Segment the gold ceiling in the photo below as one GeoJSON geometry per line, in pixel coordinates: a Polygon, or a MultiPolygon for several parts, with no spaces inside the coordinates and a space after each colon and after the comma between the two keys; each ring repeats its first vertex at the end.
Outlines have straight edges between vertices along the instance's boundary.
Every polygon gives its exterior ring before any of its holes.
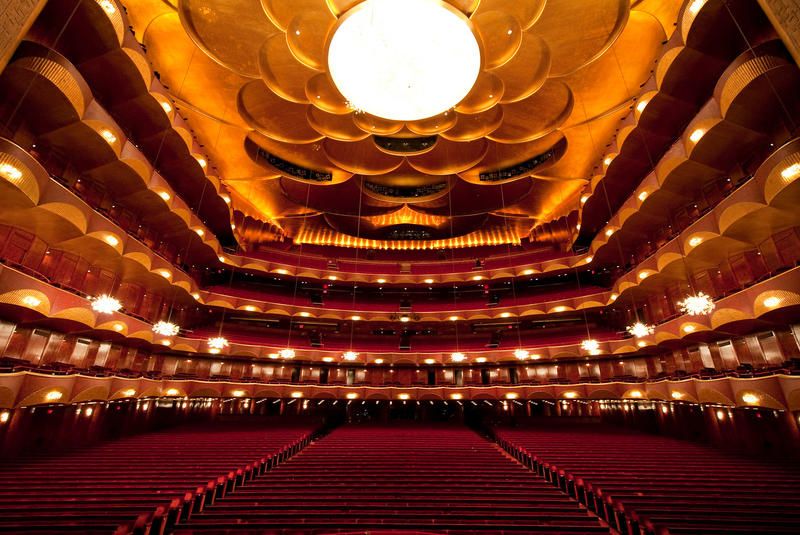
{"type": "MultiPolygon", "coordinates": [[[[671,35],[682,1],[672,0],[447,0],[471,20],[482,54],[482,70],[470,93],[450,111],[432,118],[408,122],[381,119],[351,109],[326,73],[326,48],[338,19],[361,0],[130,0],[125,4],[137,37],[145,46],[150,60],[202,144],[219,176],[234,194],[234,205],[249,215],[278,224],[298,215],[385,216],[388,223],[405,203],[413,206],[416,220],[441,222],[439,217],[472,217],[478,213],[513,216],[515,232],[524,236],[538,220],[548,220],[574,204],[575,199],[650,71],[664,41],[671,35]],[[503,183],[522,181],[526,186],[501,191],[502,202],[489,201],[503,183]]],[[[477,230],[461,225],[462,233],[477,230]]]]}

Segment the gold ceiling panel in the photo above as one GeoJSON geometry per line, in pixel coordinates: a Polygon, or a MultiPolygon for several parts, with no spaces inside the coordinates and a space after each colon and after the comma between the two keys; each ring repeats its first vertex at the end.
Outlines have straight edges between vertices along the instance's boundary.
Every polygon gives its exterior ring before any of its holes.
{"type": "Polygon", "coordinates": [[[377,148],[370,138],[354,142],[343,142],[330,139],[325,139],[322,144],[324,152],[333,163],[349,172],[367,175],[378,175],[387,173],[395,169],[403,162],[403,158],[387,154],[377,148]]]}
{"type": "Polygon", "coordinates": [[[468,142],[458,142],[440,139],[430,151],[409,158],[409,164],[420,172],[435,175],[456,174],[472,167],[482,160],[487,151],[488,143],[484,138],[468,142]]]}
{"type": "Polygon", "coordinates": [[[625,26],[629,11],[629,0],[603,0],[581,1],[577,7],[575,0],[548,0],[541,16],[529,31],[539,35],[546,41],[552,53],[552,69],[551,76],[561,76],[574,72],[598,57],[609,47],[625,26]]]}
{"type": "Polygon", "coordinates": [[[555,80],[549,80],[540,90],[524,100],[508,104],[503,104],[504,116],[503,124],[496,130],[486,137],[492,140],[503,143],[520,143],[543,137],[557,128],[565,121],[572,111],[574,102],[571,89],[565,84],[555,80]]]}
{"type": "Polygon", "coordinates": [[[251,207],[268,215],[306,212],[307,208],[287,197],[278,176],[322,186],[341,183],[356,174],[387,186],[433,185],[447,175],[455,188],[460,180],[490,186],[498,183],[480,180],[479,174],[514,166],[554,149],[555,157],[532,171],[521,172],[502,182],[526,179],[537,197],[519,201],[515,209],[529,217],[549,216],[551,210],[563,210],[590,174],[606,146],[660,52],[662,42],[673,32],[683,0],[443,0],[469,17],[482,53],[482,69],[468,95],[447,113],[411,122],[382,119],[352,108],[327,73],[326,46],[339,18],[362,0],[179,0],[175,9],[161,0],[128,0],[129,19],[147,47],[149,59],[191,122],[199,142],[206,147],[221,179],[245,198],[251,207]],[[382,151],[372,136],[407,138],[401,142],[381,139],[382,151]],[[330,174],[305,181],[306,171],[330,174]]]}
{"type": "Polygon", "coordinates": [[[306,95],[306,83],[318,72],[297,61],[287,43],[286,35],[280,33],[267,38],[258,54],[258,65],[261,76],[268,87],[282,98],[297,103],[308,103],[309,101],[306,95]]]}
{"type": "Polygon", "coordinates": [[[365,139],[371,135],[357,127],[353,120],[353,114],[345,115],[339,115],[328,113],[310,105],[307,110],[307,120],[311,127],[321,134],[332,139],[340,141],[357,141],[365,139]]]}
{"type": "Polygon", "coordinates": [[[441,135],[442,138],[454,141],[473,141],[484,137],[488,135],[499,127],[503,119],[503,108],[498,105],[483,112],[475,114],[465,114],[457,113],[457,119],[456,124],[441,135]]]}
{"type": "Polygon", "coordinates": [[[306,116],[309,105],[299,104],[287,101],[275,94],[259,80],[254,80],[244,85],[239,92],[237,98],[237,109],[248,125],[262,134],[276,140],[291,143],[309,143],[325,137],[309,126],[306,116]]]}
{"type": "MultiPolygon", "coordinates": [[[[263,9],[269,19],[276,26],[285,32],[296,15],[300,13],[306,13],[330,11],[326,0],[261,0],[260,2],[263,9]]],[[[252,12],[241,12],[240,17],[244,18],[252,12]]]]}
{"type": "Polygon", "coordinates": [[[436,116],[425,119],[409,122],[406,123],[406,128],[415,134],[422,136],[444,133],[455,125],[457,120],[457,116],[455,112],[451,110],[436,116]]]}
{"type": "Polygon", "coordinates": [[[286,36],[288,46],[295,58],[307,66],[318,71],[326,71],[326,44],[330,30],[334,27],[337,19],[327,9],[322,11],[301,12],[290,21],[286,36]]]}
{"type": "Polygon", "coordinates": [[[482,41],[483,57],[483,65],[485,69],[492,69],[504,64],[514,56],[519,48],[522,41],[522,29],[518,20],[509,13],[495,10],[476,13],[472,20],[482,41]]]}
{"type": "Polygon", "coordinates": [[[504,104],[518,101],[527,98],[541,88],[547,79],[551,66],[551,60],[550,51],[545,41],[534,34],[526,33],[523,37],[520,48],[512,59],[492,72],[502,80],[504,89],[500,102],[504,104]]]}
{"type": "Polygon", "coordinates": [[[189,35],[198,47],[219,64],[243,76],[258,77],[259,73],[256,56],[252,52],[251,46],[232,46],[232,28],[235,28],[236,42],[260,45],[266,38],[280,31],[266,17],[260,16],[259,0],[180,0],[178,7],[181,22],[189,35]],[[254,14],[257,16],[243,16],[243,14],[254,14]]]}
{"type": "Polygon", "coordinates": [[[497,104],[503,96],[504,88],[504,83],[500,78],[490,72],[483,71],[479,75],[471,91],[455,108],[456,111],[467,114],[474,113],[479,113],[488,110],[497,104]]]}
{"type": "Polygon", "coordinates": [[[476,16],[488,11],[499,11],[508,13],[514,17],[519,23],[524,31],[529,29],[540,17],[545,7],[547,0],[480,0],[477,7],[476,16]]]}
{"type": "Polygon", "coordinates": [[[348,105],[346,100],[335,87],[327,73],[319,73],[310,78],[306,85],[306,97],[311,104],[323,111],[335,114],[349,114],[353,111],[348,105]]]}

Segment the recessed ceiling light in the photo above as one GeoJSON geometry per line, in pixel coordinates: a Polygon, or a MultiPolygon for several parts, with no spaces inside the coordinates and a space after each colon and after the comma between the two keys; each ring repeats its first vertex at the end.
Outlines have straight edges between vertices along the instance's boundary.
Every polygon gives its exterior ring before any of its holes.
{"type": "Polygon", "coordinates": [[[696,129],[690,134],[689,139],[691,142],[696,143],[703,137],[706,131],[703,129],[697,128],[699,129],[696,129]]]}

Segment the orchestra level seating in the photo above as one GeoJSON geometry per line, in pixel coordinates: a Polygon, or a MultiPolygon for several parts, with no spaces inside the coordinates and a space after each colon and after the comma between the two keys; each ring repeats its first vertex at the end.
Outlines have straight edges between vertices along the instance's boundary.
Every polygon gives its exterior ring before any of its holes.
{"type": "Polygon", "coordinates": [[[582,534],[610,532],[596,517],[505,454],[498,446],[465,427],[442,425],[434,426],[395,424],[391,426],[365,425],[346,425],[313,443],[288,461],[205,509],[177,527],[176,534],[256,533],[274,535],[390,531],[397,534],[415,532],[492,534],[511,533],[582,534]]]}
{"type": "Polygon", "coordinates": [[[112,534],[120,524],[133,523],[140,515],[153,512],[158,506],[168,506],[170,501],[189,492],[194,493],[196,488],[282,450],[309,436],[313,428],[307,425],[273,427],[231,423],[202,428],[186,427],[134,436],[61,455],[26,457],[0,462],[0,532],[112,534]]]}
{"type": "Polygon", "coordinates": [[[771,463],[736,456],[698,444],[660,436],[642,434],[622,429],[589,425],[580,427],[496,429],[495,434],[499,442],[519,459],[605,517],[624,534],[644,533],[700,535],[775,534],[797,533],[800,525],[800,469],[788,461],[773,459],[771,463]]]}

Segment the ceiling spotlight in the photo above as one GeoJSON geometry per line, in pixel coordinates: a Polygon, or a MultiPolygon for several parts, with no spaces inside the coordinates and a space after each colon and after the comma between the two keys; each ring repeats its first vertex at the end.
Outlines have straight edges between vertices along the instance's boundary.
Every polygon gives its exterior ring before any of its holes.
{"type": "Polygon", "coordinates": [[[590,263],[593,261],[593,256],[589,256],[585,258],[585,263],[589,264],[590,263]]]}
{"type": "Polygon", "coordinates": [[[476,357],[476,362],[479,363],[484,363],[488,360],[487,359],[486,357],[478,357],[477,359],[476,357]]]}
{"type": "Polygon", "coordinates": [[[130,398],[136,395],[136,390],[134,389],[127,389],[123,391],[122,392],[123,396],[130,398]]]}
{"type": "Polygon", "coordinates": [[[410,321],[410,319],[409,317],[404,315],[405,316],[401,316],[400,319],[401,322],[406,323],[410,321]]]}
{"type": "Polygon", "coordinates": [[[643,191],[639,193],[638,198],[640,201],[644,201],[648,196],[648,192],[647,191],[643,191]]]}
{"type": "Polygon", "coordinates": [[[352,321],[360,321],[362,319],[361,316],[357,315],[353,315],[351,318],[352,321]]]}
{"type": "Polygon", "coordinates": [[[603,162],[605,166],[609,166],[613,159],[611,156],[609,156],[605,158],[603,162]]]}
{"type": "Polygon", "coordinates": [[[303,396],[303,392],[299,391],[295,391],[290,394],[292,398],[296,398],[295,399],[304,397],[303,396]]]}
{"type": "Polygon", "coordinates": [[[305,311],[302,311],[298,313],[299,316],[304,317],[310,317],[310,313],[305,311]]]}
{"type": "Polygon", "coordinates": [[[452,393],[450,396],[451,399],[455,400],[459,400],[463,399],[463,395],[460,393],[452,393]]]}
{"type": "Polygon", "coordinates": [[[281,349],[278,353],[281,358],[286,359],[291,359],[295,358],[296,354],[294,350],[289,348],[283,348],[285,349],[281,349]]]}
{"type": "Polygon", "coordinates": [[[387,282],[386,279],[382,278],[379,278],[375,281],[379,284],[383,284],[387,282]]]}
{"type": "Polygon", "coordinates": [[[246,305],[243,307],[245,311],[247,311],[252,312],[257,310],[257,308],[255,306],[251,305],[246,305]]]}
{"type": "Polygon", "coordinates": [[[338,280],[338,277],[335,275],[329,275],[328,278],[328,280],[334,281],[338,280]]]}
{"type": "Polygon", "coordinates": [[[700,128],[696,129],[689,135],[689,139],[692,143],[696,143],[702,138],[706,131],[703,129],[698,129],[700,128]]]}
{"type": "Polygon", "coordinates": [[[168,339],[164,339],[160,341],[160,343],[161,345],[169,347],[172,343],[172,341],[168,339]]]}
{"type": "Polygon", "coordinates": [[[169,270],[165,269],[161,269],[157,271],[158,273],[159,274],[166,279],[167,279],[171,278],[172,274],[169,270]]]}
{"type": "Polygon", "coordinates": [[[114,330],[117,332],[121,332],[124,330],[125,326],[124,324],[120,323],[115,323],[113,326],[113,330],[114,330]]]}
{"type": "Polygon", "coordinates": [[[537,354],[534,354],[530,356],[531,360],[539,360],[541,359],[541,355],[537,354]]]}
{"type": "Polygon", "coordinates": [[[529,351],[524,349],[517,349],[514,351],[514,355],[517,359],[521,360],[525,360],[529,358],[529,351]]]}
{"type": "Polygon", "coordinates": [[[376,364],[382,364],[384,363],[384,359],[380,358],[376,358],[373,362],[376,364]]]}
{"type": "Polygon", "coordinates": [[[670,396],[674,399],[679,400],[683,398],[684,396],[685,395],[681,392],[677,391],[673,391],[670,396]]]}
{"type": "MultiPolygon", "coordinates": [[[[329,363],[334,361],[333,357],[323,357],[321,361],[329,363]]],[[[277,358],[277,355],[276,356],[277,358]]]]}
{"type": "Polygon", "coordinates": [[[691,247],[695,247],[701,243],[702,243],[703,239],[702,237],[696,236],[692,238],[688,242],[691,247]]]}
{"type": "Polygon", "coordinates": [[[400,400],[406,400],[410,399],[410,395],[407,393],[401,393],[397,395],[400,400]]]}
{"type": "Polygon", "coordinates": [[[592,339],[582,340],[580,347],[585,351],[592,353],[599,351],[599,341],[592,339]]]}
{"type": "Polygon", "coordinates": [[[160,104],[165,113],[169,113],[172,111],[172,107],[168,102],[164,101],[160,103],[160,104]]]}
{"type": "Polygon", "coordinates": [[[226,262],[226,258],[224,256],[220,255],[218,257],[219,262],[225,263],[226,262]]]}
{"type": "Polygon", "coordinates": [[[448,320],[449,319],[451,321],[456,321],[458,320],[458,316],[452,315],[454,316],[449,316],[448,320]]]}
{"type": "Polygon", "coordinates": [[[605,236],[608,237],[612,236],[614,234],[615,230],[611,228],[610,228],[605,231],[605,236]]]}
{"type": "Polygon", "coordinates": [[[644,280],[645,279],[650,275],[649,272],[645,271],[641,271],[638,275],[638,277],[640,280],[644,280]]]}
{"type": "Polygon", "coordinates": [[[107,234],[103,239],[107,244],[113,247],[115,247],[120,244],[119,243],[119,239],[113,235],[111,234],[107,234]]]}
{"type": "Polygon", "coordinates": [[[484,277],[480,275],[476,275],[472,277],[472,280],[477,281],[483,280],[484,278],[484,277]]]}
{"type": "Polygon", "coordinates": [[[688,334],[694,332],[696,329],[697,328],[693,325],[689,324],[683,327],[683,331],[688,334]]]}
{"type": "Polygon", "coordinates": [[[568,399],[573,399],[577,398],[578,395],[577,392],[573,391],[567,391],[563,393],[563,397],[564,397],[568,399]]]}
{"type": "Polygon", "coordinates": [[[207,342],[209,348],[214,349],[221,350],[229,346],[229,342],[226,338],[219,336],[215,337],[210,337],[207,342]]]}
{"type": "Polygon", "coordinates": [[[450,358],[453,362],[461,362],[465,361],[467,357],[464,353],[460,352],[455,352],[451,353],[450,358]]]}
{"type": "Polygon", "coordinates": [[[200,295],[199,293],[195,292],[194,291],[191,295],[195,300],[199,300],[201,296],[200,295]]]}
{"type": "Polygon", "coordinates": [[[509,312],[504,312],[500,314],[501,319],[502,318],[507,318],[511,316],[511,313],[509,312]]]}
{"type": "Polygon", "coordinates": [[[22,177],[22,171],[15,166],[7,163],[2,163],[0,166],[0,175],[7,179],[11,181],[19,181],[22,177]]]}
{"type": "Polygon", "coordinates": [[[436,363],[435,359],[429,358],[428,358],[423,361],[423,362],[428,365],[431,365],[436,363]]]}
{"type": "Polygon", "coordinates": [[[633,398],[641,398],[643,397],[643,393],[639,390],[633,390],[629,392],[630,397],[633,398]]]}
{"type": "Polygon", "coordinates": [[[694,316],[699,315],[706,315],[714,311],[715,305],[711,297],[701,291],[695,295],[688,296],[678,303],[678,305],[682,313],[694,316]]]}
{"type": "Polygon", "coordinates": [[[510,400],[517,399],[519,396],[519,394],[515,392],[509,392],[505,394],[505,398],[510,400]]]}
{"type": "Polygon", "coordinates": [[[636,108],[636,110],[640,113],[642,113],[646,107],[649,101],[645,100],[641,100],[643,101],[638,102],[636,108]]]}
{"type": "Polygon", "coordinates": [[[224,194],[219,195],[226,204],[230,204],[231,203],[231,199],[228,195],[224,194]]]}
{"type": "Polygon", "coordinates": [[[245,391],[243,390],[235,390],[231,392],[231,393],[233,397],[242,397],[245,395],[245,391]]]}
{"type": "Polygon", "coordinates": [[[23,297],[21,301],[25,305],[33,308],[37,307],[41,304],[41,300],[38,298],[32,295],[28,295],[23,297]]]}
{"type": "Polygon", "coordinates": [[[107,143],[112,144],[117,141],[117,137],[114,134],[114,133],[107,129],[104,129],[100,131],[101,138],[102,137],[107,143]]]}
{"type": "Polygon", "coordinates": [[[207,162],[204,158],[200,157],[197,157],[196,159],[201,168],[205,169],[207,166],[207,162]]]}
{"type": "MultiPolygon", "coordinates": [[[[588,200],[590,197],[590,195],[588,194],[584,194],[586,195],[581,196],[580,201],[581,204],[585,204],[588,200]]],[[[576,227],[577,229],[577,226],[576,227]]]]}
{"type": "Polygon", "coordinates": [[[761,398],[755,394],[751,393],[746,393],[742,395],[742,401],[747,404],[752,405],[758,404],[761,400],[761,398]]]}
{"type": "Polygon", "coordinates": [[[48,392],[45,396],[45,400],[48,401],[56,401],[60,400],[63,396],[63,393],[57,390],[53,390],[48,392]]]}
{"type": "Polygon", "coordinates": [[[284,275],[288,274],[288,272],[286,269],[280,268],[278,269],[276,269],[275,272],[279,274],[284,275]]]}
{"type": "Polygon", "coordinates": [[[152,330],[155,333],[164,336],[175,336],[179,333],[180,327],[173,323],[165,321],[159,321],[153,325],[152,330]]]}
{"type": "Polygon", "coordinates": [[[705,4],[707,0],[693,0],[691,4],[688,7],[689,12],[690,12],[694,15],[696,15],[705,4]]]}
{"type": "Polygon", "coordinates": [[[354,392],[350,392],[346,394],[346,399],[352,400],[358,398],[358,394],[354,392]]]}
{"type": "Polygon", "coordinates": [[[357,352],[351,351],[347,351],[342,354],[342,358],[347,361],[356,361],[359,355],[357,352]]]}
{"type": "Polygon", "coordinates": [[[91,306],[94,311],[104,314],[110,314],[119,311],[122,307],[120,301],[106,294],[95,297],[91,302],[91,306]]]}
{"type": "Polygon", "coordinates": [[[533,269],[524,269],[526,270],[522,271],[522,275],[531,275],[535,272],[534,271],[533,269]]]}
{"type": "Polygon", "coordinates": [[[773,296],[764,299],[763,304],[766,308],[774,308],[778,306],[781,302],[781,299],[777,297],[773,296]]]}
{"type": "Polygon", "coordinates": [[[423,282],[425,282],[427,284],[432,284],[434,283],[434,279],[430,278],[425,278],[423,282]]]}
{"type": "MultiPolygon", "coordinates": [[[[795,163],[781,170],[781,177],[785,180],[792,180],[797,179],[800,175],[800,163],[795,163]]],[[[2,166],[0,166],[0,173],[2,173],[2,166]]]]}
{"type": "Polygon", "coordinates": [[[165,191],[161,191],[157,193],[165,202],[169,201],[171,199],[171,195],[167,192],[165,191]]]}

